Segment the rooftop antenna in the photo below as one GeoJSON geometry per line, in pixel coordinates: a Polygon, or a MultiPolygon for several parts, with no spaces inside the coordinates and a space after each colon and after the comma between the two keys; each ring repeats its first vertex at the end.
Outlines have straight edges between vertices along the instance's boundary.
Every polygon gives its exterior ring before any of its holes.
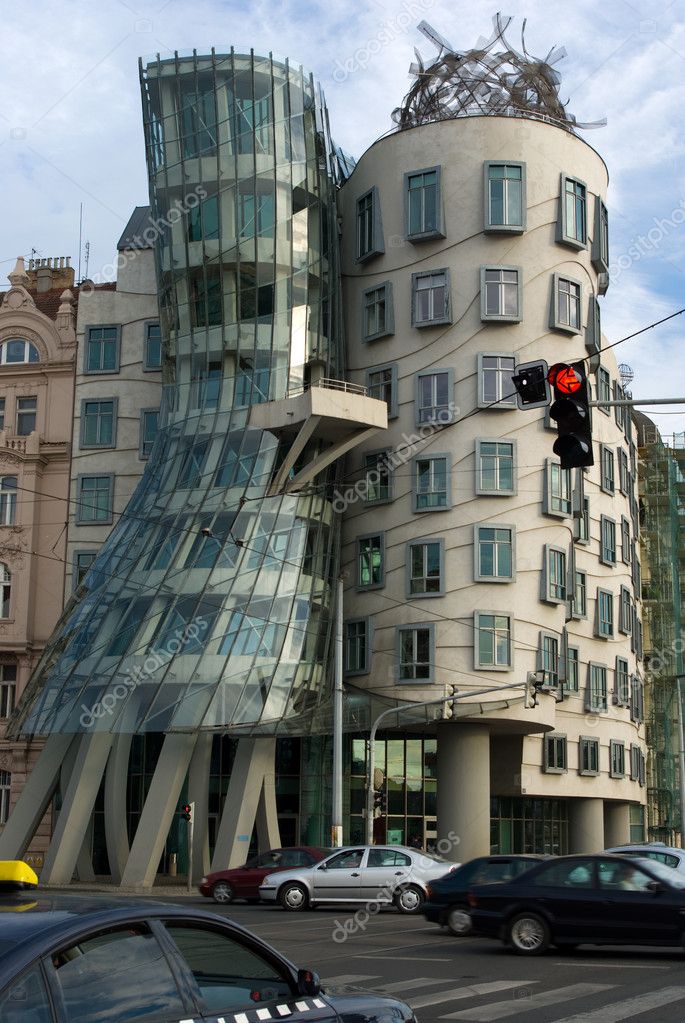
{"type": "Polygon", "coordinates": [[[78,270],[77,274],[78,282],[81,283],[81,263],[82,241],[83,206],[83,203],[80,203],[79,224],[79,234],[78,251],[79,255],[78,264],[78,270]]]}

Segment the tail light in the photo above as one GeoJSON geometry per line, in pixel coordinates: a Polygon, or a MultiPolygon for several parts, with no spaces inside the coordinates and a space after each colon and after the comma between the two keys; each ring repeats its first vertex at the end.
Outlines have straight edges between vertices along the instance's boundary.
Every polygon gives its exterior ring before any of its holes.
{"type": "Polygon", "coordinates": [[[470,908],[476,908],[478,905],[478,901],[477,896],[471,893],[468,893],[467,898],[470,908]]]}
{"type": "Polygon", "coordinates": [[[426,888],[427,894],[427,898],[430,900],[432,897],[433,892],[430,884],[428,884],[426,888]]]}

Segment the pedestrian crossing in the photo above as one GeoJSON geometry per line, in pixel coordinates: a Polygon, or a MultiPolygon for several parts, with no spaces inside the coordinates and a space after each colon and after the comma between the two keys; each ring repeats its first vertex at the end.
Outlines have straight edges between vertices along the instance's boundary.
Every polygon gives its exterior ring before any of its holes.
{"type": "Polygon", "coordinates": [[[430,1021],[461,1021],[465,1023],[495,1023],[500,1020],[511,1020],[515,1023],[534,1023],[538,1018],[546,1023],[625,1023],[646,1013],[656,1013],[655,1019],[665,1018],[658,1015],[659,1011],[673,1005],[673,1019],[685,1019],[685,984],[667,986],[628,997],[621,997],[621,985],[612,983],[578,982],[545,990],[541,981],[526,980],[520,978],[456,983],[445,978],[421,977],[386,983],[379,975],[359,974],[346,974],[322,979],[324,989],[331,992],[341,988],[366,990],[401,998],[414,1009],[422,1023],[430,1021]],[[573,1011],[573,1002],[585,999],[584,1008],[573,1011]],[[465,1008],[461,1007],[467,999],[477,1003],[465,1008]],[[594,999],[593,1008],[587,1008],[587,999],[594,999]],[[676,1013],[675,1004],[682,1001],[684,1005],[676,1013]],[[558,1005],[559,1016],[549,1015],[558,1005]]]}

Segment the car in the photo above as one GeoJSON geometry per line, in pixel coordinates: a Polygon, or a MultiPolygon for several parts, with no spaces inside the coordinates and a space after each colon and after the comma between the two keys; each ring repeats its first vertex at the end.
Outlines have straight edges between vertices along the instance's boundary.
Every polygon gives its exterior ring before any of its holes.
{"type": "Polygon", "coordinates": [[[670,847],[663,843],[655,842],[651,843],[636,843],[617,846],[604,850],[604,852],[643,857],[660,862],[677,870],[682,871],[685,875],[685,849],[674,847],[670,847]]]}
{"type": "Polygon", "coordinates": [[[685,938],[685,876],[658,861],[611,854],[589,854],[557,857],[537,865],[510,882],[492,885],[475,885],[470,888],[468,898],[474,934],[503,940],[510,950],[520,955],[540,955],[553,944],[562,951],[583,944],[682,946],[685,938]]]}
{"type": "Polygon", "coordinates": [[[300,846],[270,850],[253,857],[240,867],[213,872],[202,878],[199,887],[199,893],[221,904],[228,904],[237,899],[243,899],[259,901],[259,886],[267,875],[277,870],[313,865],[330,853],[331,849],[316,847],[300,846]]]}
{"type": "Polygon", "coordinates": [[[373,846],[357,845],[339,848],[318,864],[309,868],[285,871],[267,876],[259,889],[260,898],[266,902],[276,902],[289,911],[299,911],[322,904],[349,904],[362,903],[395,905],[402,913],[418,913],[425,899],[428,883],[456,868],[457,864],[451,864],[435,854],[402,846],[373,846]]]}
{"type": "Polygon", "coordinates": [[[6,895],[1,899],[2,930],[0,936],[0,1023],[96,1023],[138,1023],[144,1019],[156,1023],[234,1023],[287,1018],[289,1023],[415,1023],[413,1012],[405,1003],[390,997],[360,993],[326,996],[316,972],[296,967],[265,942],[238,925],[205,910],[142,900],[118,902],[106,897],[38,893],[33,896],[6,895]]]}
{"type": "Polygon", "coordinates": [[[426,920],[448,928],[453,935],[461,937],[471,934],[472,928],[471,919],[467,899],[467,893],[470,886],[476,884],[509,881],[544,859],[544,855],[522,854],[501,854],[475,858],[464,864],[454,871],[428,884],[427,891],[427,899],[423,906],[423,912],[426,920]]]}

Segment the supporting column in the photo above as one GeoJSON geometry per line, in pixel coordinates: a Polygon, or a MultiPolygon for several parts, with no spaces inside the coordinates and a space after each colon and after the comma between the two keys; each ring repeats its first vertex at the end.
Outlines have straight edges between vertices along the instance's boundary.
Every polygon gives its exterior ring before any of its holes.
{"type": "Polygon", "coordinates": [[[19,799],[0,835],[0,860],[22,859],[43,817],[57,786],[62,762],[66,756],[72,742],[78,739],[72,735],[53,734],[49,736],[36,764],[27,779],[19,799]]]}
{"type": "Polygon", "coordinates": [[[155,880],[157,869],[195,746],[197,734],[166,734],[121,881],[123,886],[151,887],[155,880]]]}
{"type": "Polygon", "coordinates": [[[209,871],[208,799],[213,735],[209,733],[200,733],[190,764],[188,776],[188,802],[194,803],[193,828],[193,881],[199,882],[200,878],[209,871]]]}
{"type": "Polygon", "coordinates": [[[569,805],[569,853],[594,853],[600,851],[605,847],[604,840],[604,804],[601,798],[578,798],[571,801],[569,805]]]}
{"type": "Polygon", "coordinates": [[[127,824],[127,790],[132,734],[117,734],[114,738],[105,777],[104,808],[105,837],[111,877],[114,884],[120,884],[130,851],[127,824]]]}
{"type": "Polygon", "coordinates": [[[437,725],[437,801],[438,835],[441,855],[454,862],[464,862],[477,856],[488,855],[490,850],[490,734],[487,726],[454,722],[444,722],[437,725]]]}
{"type": "Polygon", "coordinates": [[[273,751],[270,770],[265,774],[257,810],[256,821],[259,851],[264,852],[280,846],[280,832],[277,811],[275,785],[275,761],[276,737],[259,741],[272,743],[273,751]]]}
{"type": "Polygon", "coordinates": [[[77,737],[78,747],[66,790],[63,794],[62,804],[41,874],[42,882],[48,884],[67,884],[72,880],[77,860],[85,838],[113,739],[111,733],[86,733],[77,737]]]}
{"type": "Polygon", "coordinates": [[[266,775],[274,772],[275,738],[246,739],[239,741],[219,827],[211,868],[214,871],[242,865],[245,861],[266,775]]]}
{"type": "Polygon", "coordinates": [[[630,842],[630,804],[625,802],[604,801],[604,847],[609,848],[630,842]]]}
{"type": "MultiPolygon", "coordinates": [[[[92,863],[92,849],[93,821],[91,816],[76,862],[76,876],[79,881],[92,883],[95,879],[92,863]]],[[[78,742],[73,742],[70,747],[62,765],[60,776],[60,790],[65,793],[75,765],[79,746],[78,742]]]]}

